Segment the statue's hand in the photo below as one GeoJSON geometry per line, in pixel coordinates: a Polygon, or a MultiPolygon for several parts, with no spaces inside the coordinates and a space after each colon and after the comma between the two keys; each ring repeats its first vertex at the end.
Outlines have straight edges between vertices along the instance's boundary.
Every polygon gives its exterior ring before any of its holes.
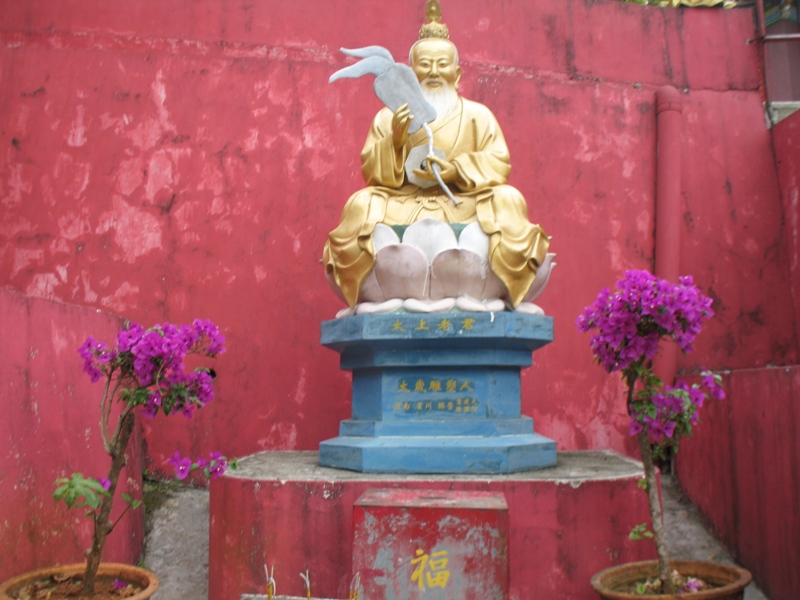
{"type": "Polygon", "coordinates": [[[394,148],[399,150],[408,142],[408,131],[412,117],[407,103],[400,106],[394,113],[392,120],[392,135],[394,148]]]}
{"type": "Polygon", "coordinates": [[[458,179],[458,173],[457,169],[453,163],[445,160],[433,155],[426,156],[426,169],[416,169],[412,172],[419,177],[432,181],[436,181],[432,168],[433,164],[438,165],[443,182],[448,183],[452,183],[458,179]]]}

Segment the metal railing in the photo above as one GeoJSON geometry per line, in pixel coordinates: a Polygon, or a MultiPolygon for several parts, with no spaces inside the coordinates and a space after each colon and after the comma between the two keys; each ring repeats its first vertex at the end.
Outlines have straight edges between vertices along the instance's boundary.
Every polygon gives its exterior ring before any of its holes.
{"type": "Polygon", "coordinates": [[[756,37],[747,41],[748,44],[756,42],[762,43],[761,53],[762,57],[763,75],[763,99],[766,105],[770,106],[769,79],[770,70],[768,62],[768,55],[766,51],[766,43],[800,41],[800,33],[767,34],[764,0],[756,0],[755,4],[756,12],[756,23],[757,33],[756,37]]]}
{"type": "Polygon", "coordinates": [[[766,20],[765,15],[764,0],[756,0],[756,8],[757,26],[758,34],[756,38],[747,41],[750,43],[757,41],[769,42],[782,41],[789,41],[800,40],[800,33],[782,34],[774,34],[768,35],[766,31],[766,20]]]}

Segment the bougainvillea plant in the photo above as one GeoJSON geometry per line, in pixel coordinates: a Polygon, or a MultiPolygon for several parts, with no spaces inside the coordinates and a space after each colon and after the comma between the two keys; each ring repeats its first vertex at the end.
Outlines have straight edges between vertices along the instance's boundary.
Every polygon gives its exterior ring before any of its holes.
{"type": "MultiPolygon", "coordinates": [[[[224,337],[211,321],[197,319],[190,325],[175,325],[166,323],[146,329],[138,324],[129,324],[118,333],[115,345],[111,347],[90,336],[78,350],[84,362],[83,368],[93,382],[103,382],[100,428],[104,450],[112,458],[107,478],[84,477],[81,472],[56,481],[55,499],[64,501],[68,507],[83,507],[94,525],[92,545],[86,552],[87,564],[82,581],[81,596],[91,596],[94,592],[97,571],[108,534],[112,531],[122,515],[112,523],[110,517],[120,473],[126,462],[127,446],[134,428],[136,410],[147,418],[154,418],[160,413],[166,416],[180,414],[188,418],[212,401],[214,394],[212,383],[214,372],[205,366],[188,371],[183,363],[188,355],[211,358],[224,352],[224,337]]],[[[208,477],[218,477],[230,465],[223,455],[212,452],[208,459],[199,458],[195,463],[177,454],[169,461],[180,479],[185,478],[192,469],[203,469],[208,477]]],[[[127,494],[120,495],[127,504],[125,511],[137,508],[142,503],[127,494]]]]}
{"type": "Polygon", "coordinates": [[[653,361],[663,340],[676,342],[684,354],[692,351],[692,343],[701,330],[703,322],[713,315],[711,299],[703,295],[690,277],[680,277],[678,285],[659,278],[646,271],[629,270],[616,285],[616,291],[602,290],[593,304],[587,307],[577,321],[579,331],[591,333],[590,345],[596,361],[609,373],[619,372],[627,385],[626,405],[630,420],[630,433],[637,436],[644,466],[645,478],[643,485],[647,491],[652,522],[652,532],[648,532],[645,525],[636,526],[631,537],[654,537],[659,559],[659,589],[664,593],[676,593],[665,542],[661,510],[656,482],[655,458],[665,458],[668,449],[677,450],[680,439],[690,434],[699,420],[698,410],[708,398],[724,399],[720,375],[703,370],[699,381],[691,384],[681,380],[672,385],[665,385],[653,371],[653,361]]]}

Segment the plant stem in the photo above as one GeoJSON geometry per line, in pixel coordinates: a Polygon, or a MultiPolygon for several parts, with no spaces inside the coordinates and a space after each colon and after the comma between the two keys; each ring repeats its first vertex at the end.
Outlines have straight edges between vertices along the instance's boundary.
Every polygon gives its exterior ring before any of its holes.
{"type": "Polygon", "coordinates": [[[111,450],[108,436],[107,425],[106,406],[108,402],[108,394],[112,377],[111,373],[109,373],[105,383],[101,404],[101,413],[100,428],[101,436],[104,448],[109,454],[111,450]]]}
{"type": "Polygon", "coordinates": [[[126,462],[126,451],[134,426],[134,414],[129,412],[122,417],[121,425],[118,431],[118,435],[113,441],[110,452],[112,460],[108,477],[110,484],[107,496],[103,496],[98,512],[94,518],[94,531],[92,547],[87,551],[87,565],[85,570],[81,592],[82,597],[91,597],[94,593],[94,589],[97,571],[99,567],[103,548],[108,534],[113,527],[110,521],[110,514],[116,489],[121,471],[126,462]]]}
{"type": "MultiPolygon", "coordinates": [[[[121,413],[115,430],[112,439],[112,443],[116,444],[116,441],[120,439],[122,427],[125,425],[125,420],[132,412],[135,407],[131,404],[126,404],[121,413]]],[[[123,449],[123,455],[124,453],[124,447],[123,449]]]]}
{"type": "MultiPolygon", "coordinates": [[[[113,389],[109,395],[109,388],[113,373],[113,370],[109,375],[104,391],[103,398],[101,404],[101,435],[106,452],[111,454],[113,441],[110,437],[109,432],[109,424],[111,413],[113,400],[116,396],[122,382],[121,377],[115,384],[113,389]]],[[[118,437],[118,431],[116,431],[114,437],[118,437]]],[[[122,419],[119,420],[118,425],[121,423],[122,419]]]]}
{"type": "Polygon", "coordinates": [[[127,512],[132,508],[132,504],[128,503],[121,514],[119,516],[109,527],[108,534],[112,533],[116,526],[122,519],[127,512]]]}
{"type": "Polygon", "coordinates": [[[674,594],[674,587],[671,575],[672,570],[665,540],[661,507],[656,478],[656,468],[654,463],[652,447],[646,432],[641,430],[638,435],[639,446],[642,458],[647,486],[647,491],[654,538],[658,555],[659,575],[662,585],[662,592],[666,594],[674,594]]]}

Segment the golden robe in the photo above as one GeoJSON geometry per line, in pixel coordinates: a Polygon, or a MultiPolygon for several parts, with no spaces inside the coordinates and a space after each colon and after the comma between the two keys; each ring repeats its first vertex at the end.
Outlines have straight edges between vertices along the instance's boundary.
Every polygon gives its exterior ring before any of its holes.
{"type": "Polygon", "coordinates": [[[434,134],[434,146],[444,152],[447,160],[456,166],[459,176],[458,181],[448,185],[460,203],[457,207],[437,185],[424,190],[408,182],[405,175],[405,164],[408,153],[413,147],[428,144],[424,128],[410,136],[408,143],[398,152],[393,146],[391,122],[393,113],[386,107],[376,115],[361,154],[363,175],[368,187],[355,193],[345,205],[339,226],[330,234],[323,251],[323,262],[352,308],[357,302],[361,285],[375,264],[372,235],[376,224],[407,225],[426,218],[433,218],[450,223],[469,223],[477,220],[489,239],[489,259],[492,270],[504,283],[508,291],[508,298],[515,307],[520,303],[535,279],[537,268],[544,260],[550,240],[539,226],[529,222],[526,202],[518,190],[506,184],[510,169],[508,150],[501,130],[491,110],[480,104],[461,98],[457,106],[448,115],[433,122],[430,127],[434,134]]]}

